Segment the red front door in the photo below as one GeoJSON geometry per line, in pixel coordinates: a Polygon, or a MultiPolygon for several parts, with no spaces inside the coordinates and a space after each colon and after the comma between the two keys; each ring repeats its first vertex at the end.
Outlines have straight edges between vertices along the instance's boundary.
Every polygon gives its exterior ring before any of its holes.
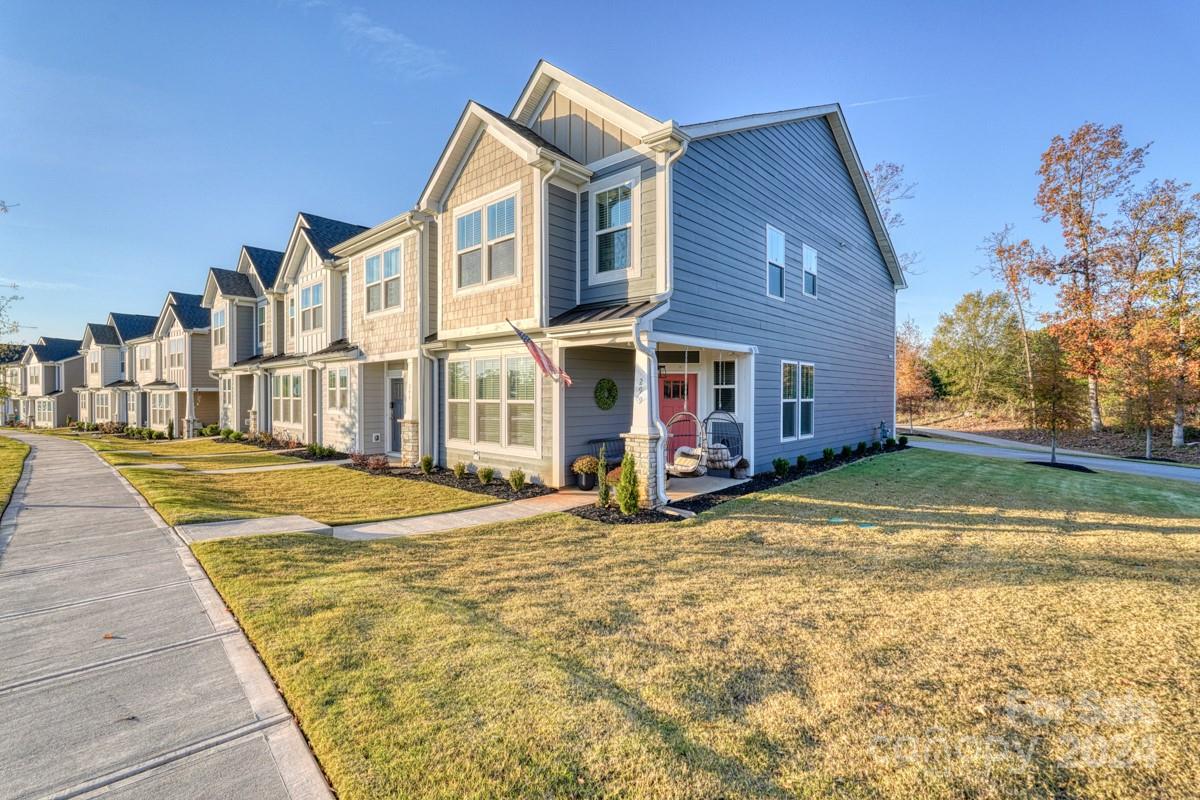
{"type": "Polygon", "coordinates": [[[661,420],[665,423],[669,421],[673,415],[681,411],[697,412],[697,376],[693,374],[663,374],[659,376],[660,414],[661,420]]]}

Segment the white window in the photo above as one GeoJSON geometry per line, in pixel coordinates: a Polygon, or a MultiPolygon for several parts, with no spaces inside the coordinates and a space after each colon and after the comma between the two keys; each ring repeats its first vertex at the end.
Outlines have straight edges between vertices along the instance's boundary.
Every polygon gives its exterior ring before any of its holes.
{"type": "Polygon", "coordinates": [[[35,404],[35,422],[39,425],[52,426],[54,423],[54,402],[51,400],[37,400],[35,404]]]}
{"type": "Polygon", "coordinates": [[[100,365],[101,353],[97,350],[93,350],[88,352],[88,370],[89,374],[99,374],[100,370],[100,365]]]}
{"type": "Polygon", "coordinates": [[[170,340],[168,346],[168,366],[171,368],[182,368],[184,365],[184,346],[185,342],[183,336],[173,336],[170,340]]]}
{"type": "Polygon", "coordinates": [[[396,308],[402,306],[402,252],[400,246],[369,257],[365,261],[366,311],[370,313],[386,309],[396,308]]]}
{"type": "Polygon", "coordinates": [[[767,294],[774,298],[784,299],[785,295],[786,251],[786,239],[785,234],[772,226],[768,225],[766,229],[767,294]]]}
{"type": "Polygon", "coordinates": [[[100,393],[95,396],[95,403],[96,419],[99,421],[106,421],[111,419],[110,408],[110,397],[108,393],[100,393]]]}
{"type": "Polygon", "coordinates": [[[786,440],[811,437],[813,433],[814,419],[814,368],[813,364],[788,361],[783,361],[781,379],[781,439],[786,440]]]}
{"type": "Polygon", "coordinates": [[[40,385],[41,367],[39,366],[30,369],[28,375],[28,381],[31,386],[36,385],[40,385]]]}
{"type": "Polygon", "coordinates": [[[265,352],[266,330],[266,303],[260,303],[256,309],[257,341],[257,352],[261,354],[265,352]]]}
{"type": "Polygon", "coordinates": [[[152,348],[148,343],[143,345],[138,345],[136,352],[137,362],[137,367],[139,371],[149,371],[151,367],[152,348]]]}
{"type": "Polygon", "coordinates": [[[308,331],[320,329],[323,323],[323,284],[319,283],[301,289],[301,331],[308,331]]]}
{"type": "Polygon", "coordinates": [[[594,284],[617,280],[639,273],[638,260],[638,238],[636,228],[638,208],[636,191],[639,178],[639,169],[634,169],[595,182],[589,188],[591,206],[589,216],[591,231],[589,257],[589,281],[594,284]]]}
{"type": "Polygon", "coordinates": [[[732,414],[736,413],[736,362],[728,360],[724,361],[714,361],[712,365],[713,369],[713,411],[724,411],[732,414]]]}
{"type": "Polygon", "coordinates": [[[151,425],[162,428],[166,427],[171,418],[170,406],[171,396],[169,393],[151,393],[151,408],[150,417],[151,425]]]}
{"type": "Polygon", "coordinates": [[[455,221],[456,280],[458,288],[466,288],[515,277],[517,261],[516,222],[517,209],[515,193],[461,214],[455,221]]]}
{"type": "Polygon", "coordinates": [[[302,419],[302,395],[301,390],[302,382],[301,375],[278,375],[273,377],[272,384],[272,412],[274,421],[292,424],[299,424],[302,419]]]}
{"type": "Polygon", "coordinates": [[[817,296],[817,268],[818,254],[815,249],[807,245],[802,245],[802,252],[803,274],[803,291],[805,295],[812,296],[817,296]]]}
{"type": "Polygon", "coordinates": [[[232,406],[232,378],[228,377],[222,377],[219,385],[220,405],[225,408],[232,406]]]}
{"type": "Polygon", "coordinates": [[[294,336],[295,334],[295,314],[296,310],[295,299],[294,297],[289,297],[288,302],[288,325],[289,335],[294,336]]]}
{"type": "Polygon", "coordinates": [[[129,392],[127,396],[127,419],[130,425],[138,426],[138,394],[135,392],[129,392]]]}
{"type": "Polygon", "coordinates": [[[224,309],[213,312],[212,317],[212,344],[215,346],[222,346],[226,344],[226,311],[224,309]]]}
{"type": "Polygon", "coordinates": [[[349,379],[349,367],[344,367],[327,369],[327,404],[329,408],[338,409],[347,409],[349,404],[349,393],[348,389],[349,379]]]}
{"type": "Polygon", "coordinates": [[[450,439],[502,448],[517,448],[534,449],[537,445],[537,413],[538,375],[532,358],[526,355],[455,360],[448,363],[447,394],[447,434],[450,439]]]}

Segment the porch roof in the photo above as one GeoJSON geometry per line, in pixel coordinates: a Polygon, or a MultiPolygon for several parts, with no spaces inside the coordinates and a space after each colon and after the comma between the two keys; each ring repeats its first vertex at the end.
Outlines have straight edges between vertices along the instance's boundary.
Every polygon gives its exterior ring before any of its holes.
{"type": "Polygon", "coordinates": [[[648,313],[661,305],[661,301],[657,302],[651,299],[643,299],[622,303],[596,303],[579,305],[552,318],[548,323],[549,327],[611,322],[634,319],[648,313]]]}

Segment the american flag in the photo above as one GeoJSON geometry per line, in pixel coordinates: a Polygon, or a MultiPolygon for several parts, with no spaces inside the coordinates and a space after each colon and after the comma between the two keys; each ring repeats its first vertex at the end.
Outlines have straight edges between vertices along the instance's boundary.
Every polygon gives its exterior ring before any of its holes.
{"type": "Polygon", "coordinates": [[[553,379],[561,379],[565,386],[572,387],[572,381],[569,375],[555,364],[539,345],[532,340],[528,335],[515,326],[511,321],[506,319],[517,335],[523,342],[534,360],[544,374],[553,379]]]}

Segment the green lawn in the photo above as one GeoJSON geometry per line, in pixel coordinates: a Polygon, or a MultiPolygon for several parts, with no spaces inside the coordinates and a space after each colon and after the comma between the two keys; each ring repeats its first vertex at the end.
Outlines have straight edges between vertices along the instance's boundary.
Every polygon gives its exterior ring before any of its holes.
{"type": "Polygon", "coordinates": [[[149,455],[110,452],[100,453],[104,459],[115,466],[134,468],[141,466],[154,466],[160,464],[177,464],[190,471],[221,469],[231,469],[301,463],[305,460],[297,457],[278,455],[254,448],[253,452],[235,451],[231,452],[194,455],[174,455],[153,453],[149,455]]]}
{"type": "Polygon", "coordinates": [[[685,524],[609,527],[563,515],[470,531],[362,544],[296,534],[199,543],[193,548],[266,661],[341,798],[466,797],[1182,797],[1200,783],[1200,494],[1194,486],[923,451],[883,456],[730,503],[685,524]]]}
{"type": "Polygon", "coordinates": [[[30,446],[20,441],[7,437],[0,437],[0,514],[6,508],[22,472],[24,461],[30,451],[30,446]]]}
{"type": "Polygon", "coordinates": [[[330,525],[351,524],[477,507],[496,502],[493,498],[435,484],[376,476],[335,466],[292,470],[220,474],[205,474],[130,468],[121,471],[170,525],[231,519],[296,514],[330,525]]]}

